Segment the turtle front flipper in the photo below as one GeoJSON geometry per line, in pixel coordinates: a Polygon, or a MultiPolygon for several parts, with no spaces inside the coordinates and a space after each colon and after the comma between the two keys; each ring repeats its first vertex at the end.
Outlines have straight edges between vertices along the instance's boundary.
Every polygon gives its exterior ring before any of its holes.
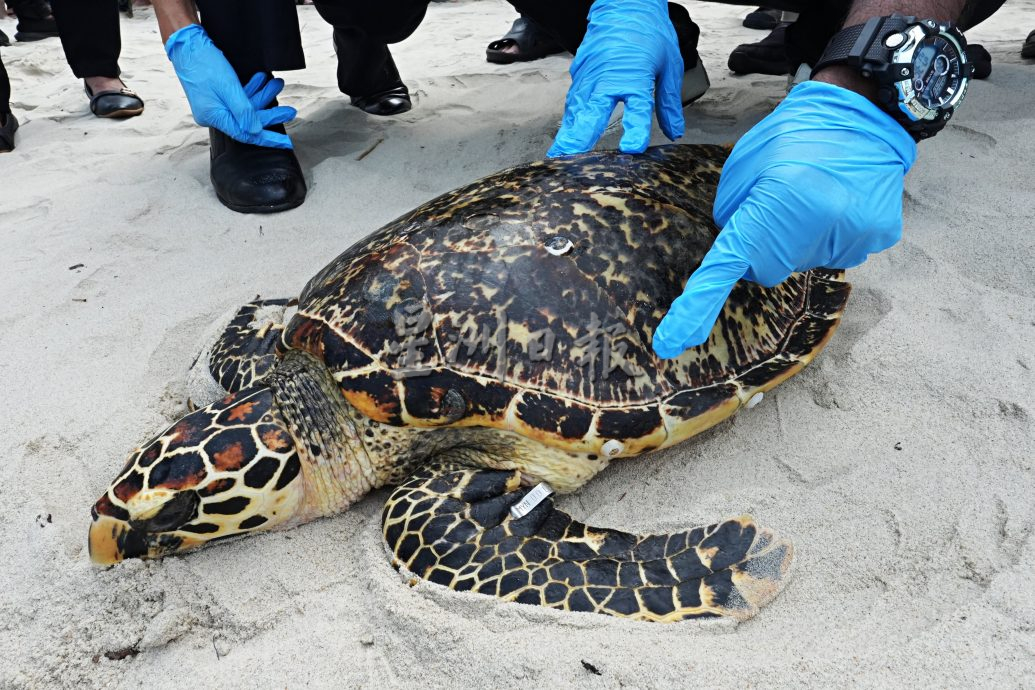
{"type": "Polygon", "coordinates": [[[298,304],[296,299],[254,300],[241,307],[232,318],[209,351],[208,369],[214,380],[228,393],[234,393],[253,385],[271,371],[277,360],[276,351],[288,319],[286,318],[287,311],[298,304]]]}
{"type": "Polygon", "coordinates": [[[673,622],[691,618],[724,617],[740,620],[750,618],[777,595],[785,584],[793,554],[792,544],[757,526],[748,515],[678,533],[641,536],[583,525],[555,508],[547,498],[520,519],[513,519],[509,509],[531,490],[520,486],[520,472],[477,470],[447,463],[423,468],[393,493],[383,511],[382,526],[386,546],[397,570],[460,591],[473,591],[513,601],[572,611],[596,612],[648,621],[673,622]]]}

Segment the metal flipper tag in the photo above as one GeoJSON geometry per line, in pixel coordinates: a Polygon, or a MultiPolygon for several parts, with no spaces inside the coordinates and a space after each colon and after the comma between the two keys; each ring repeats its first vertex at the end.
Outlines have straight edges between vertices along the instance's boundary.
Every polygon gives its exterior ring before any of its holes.
{"type": "Polygon", "coordinates": [[[529,513],[544,500],[555,492],[553,488],[546,482],[540,482],[518,502],[511,506],[510,511],[511,517],[516,520],[521,518],[529,513]]]}

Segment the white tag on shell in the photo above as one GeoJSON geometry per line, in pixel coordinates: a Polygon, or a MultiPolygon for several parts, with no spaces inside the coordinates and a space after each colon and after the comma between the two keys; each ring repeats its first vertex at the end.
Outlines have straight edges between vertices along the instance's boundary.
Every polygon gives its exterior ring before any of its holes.
{"type": "Polygon", "coordinates": [[[521,518],[529,513],[544,500],[554,493],[554,489],[546,482],[540,482],[518,502],[511,506],[510,511],[511,517],[516,520],[521,518]]]}

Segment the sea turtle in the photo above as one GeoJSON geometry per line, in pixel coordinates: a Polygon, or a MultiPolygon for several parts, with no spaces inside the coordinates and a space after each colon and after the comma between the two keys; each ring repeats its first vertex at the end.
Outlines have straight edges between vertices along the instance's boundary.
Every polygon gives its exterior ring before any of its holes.
{"type": "Polygon", "coordinates": [[[586,526],[553,507],[546,484],[561,492],[574,491],[613,461],[671,446],[725,419],[754,398],[799,371],[829,341],[850,291],[841,272],[818,270],[793,275],[774,289],[743,281],[735,287],[708,341],[673,360],[659,360],[649,347],[652,331],[718,233],[709,213],[727,148],[673,144],[635,156],[604,152],[524,164],[440,196],[355,244],[310,280],[297,301],[259,300],[240,309],[210,351],[207,368],[226,396],[187,415],[135,452],[93,509],[89,543],[92,560],[102,563],[181,552],[224,537],[291,526],[344,510],[374,488],[394,486],[381,517],[384,541],[393,563],[407,577],[524,603],[658,621],[719,616],[750,618],[783,587],[792,556],[791,544],[745,516],[677,533],[643,536],[586,526]],[[286,323],[269,315],[294,309],[286,323]]]}

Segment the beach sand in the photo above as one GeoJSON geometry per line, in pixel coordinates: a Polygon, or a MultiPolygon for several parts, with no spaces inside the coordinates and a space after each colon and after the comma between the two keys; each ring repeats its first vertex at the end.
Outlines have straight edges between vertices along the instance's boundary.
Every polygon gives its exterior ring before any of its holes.
{"type": "MultiPolygon", "coordinates": [[[[740,625],[634,623],[591,614],[566,614],[401,582],[381,550],[379,514],[386,492],[377,492],[341,516],[156,562],[133,561],[107,570],[91,567],[85,548],[89,511],[132,449],[184,412],[184,375],[211,320],[255,296],[295,296],[309,277],[351,243],[425,200],[498,169],[544,156],[561,113],[570,59],[558,56],[515,66],[488,65],[483,50],[514,18],[508,4],[489,2],[434,4],[418,33],[393,50],[416,103],[410,114],[377,120],[351,107],[336,90],[330,31],[311,7],[300,8],[309,68],[289,75],[282,101],[300,108],[290,129],[309,183],[309,199],[297,210],[273,216],[232,214],[217,202],[209,185],[207,134],[194,125],[148,9],[123,22],[123,75],[148,103],[144,116],[119,123],[94,119],[54,40],[2,49],[14,86],[14,110],[23,123],[16,152],[0,156],[0,376],[3,414],[0,423],[0,687],[139,687],[606,687],[939,686],[1031,687],[1035,673],[1035,252],[1032,231],[1035,104],[1035,65],[1020,61],[1019,45],[1035,24],[1035,1],[1014,1],[969,35],[994,55],[992,78],[973,84],[959,117],[923,149],[906,185],[905,239],[849,275],[855,287],[841,328],[815,365],[733,420],[681,446],[639,461],[619,462],[559,505],[587,523],[636,531],[667,531],[747,512],[797,543],[795,578],[757,618],[740,625]]],[[[724,65],[732,47],[764,36],[739,26],[746,8],[692,4],[713,89],[687,112],[686,142],[731,142],[773,107],[784,94],[784,78],[730,76],[724,65]]]]}

